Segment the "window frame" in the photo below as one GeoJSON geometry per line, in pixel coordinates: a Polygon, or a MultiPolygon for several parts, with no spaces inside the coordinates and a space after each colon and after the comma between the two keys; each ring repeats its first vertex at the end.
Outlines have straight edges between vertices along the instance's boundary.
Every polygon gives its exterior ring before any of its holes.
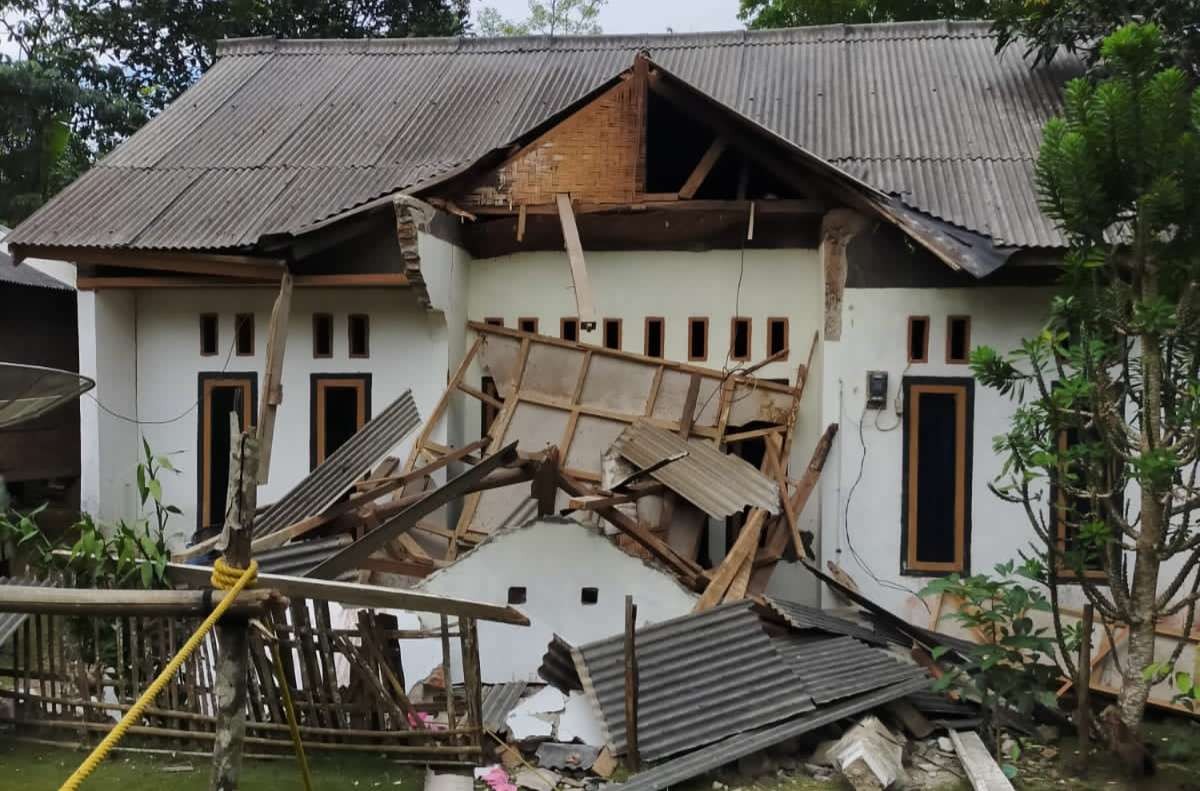
{"type": "Polygon", "coordinates": [[[505,323],[503,317],[490,316],[483,319],[484,324],[492,326],[504,327],[505,323]]]}
{"type": "Polygon", "coordinates": [[[214,357],[219,355],[220,345],[220,337],[219,314],[211,312],[199,313],[199,342],[200,350],[199,352],[201,357],[214,357]],[[205,323],[211,320],[213,328],[213,345],[211,351],[206,351],[204,342],[205,338],[205,323]]]}
{"type": "MultiPolygon", "coordinates": [[[[242,424],[244,430],[252,426],[257,405],[257,372],[198,372],[197,386],[199,415],[197,421],[197,456],[198,462],[196,527],[200,530],[211,524],[209,511],[212,488],[210,458],[211,454],[212,420],[211,398],[213,390],[219,387],[239,387],[243,389],[242,424]]],[[[219,486],[228,487],[228,481],[223,481],[219,486]]]]}
{"type": "Polygon", "coordinates": [[[753,325],[752,318],[747,316],[732,316],[730,324],[729,353],[729,359],[733,361],[748,361],[752,359],[753,355],[753,325]],[[735,351],[738,322],[745,322],[746,328],[746,354],[743,356],[736,355],[735,351]]]}
{"type": "Polygon", "coordinates": [[[781,354],[776,361],[783,361],[788,359],[790,355],[790,323],[788,317],[780,316],[775,316],[766,318],[767,326],[766,332],[767,354],[767,358],[772,357],[771,346],[773,331],[773,326],[780,323],[783,325],[783,335],[784,345],[782,349],[776,352],[781,354]]]}
{"type": "Polygon", "coordinates": [[[363,313],[353,313],[348,315],[347,320],[347,354],[350,359],[368,359],[370,356],[370,323],[369,314],[363,313]],[[361,320],[363,325],[363,336],[364,346],[361,352],[356,353],[353,346],[353,340],[354,336],[353,327],[353,323],[357,320],[361,320]]]}
{"type": "Polygon", "coordinates": [[[902,469],[900,572],[907,576],[943,576],[953,573],[969,574],[972,519],[972,498],[974,403],[974,379],[967,377],[904,377],[902,381],[905,408],[902,437],[902,469]],[[956,407],[956,502],[954,532],[955,537],[954,560],[950,562],[921,561],[917,557],[918,516],[915,492],[919,479],[916,461],[919,453],[919,424],[920,414],[919,395],[924,394],[960,394],[956,407]]]}
{"type": "Polygon", "coordinates": [[[969,364],[971,344],[971,317],[967,315],[947,315],[945,346],[945,364],[958,365],[969,364]],[[954,358],[951,351],[952,347],[953,328],[956,321],[963,321],[964,329],[963,348],[964,356],[960,358],[954,358]]]}
{"type": "Polygon", "coordinates": [[[709,354],[709,317],[705,316],[690,316],[688,319],[688,334],[687,338],[688,346],[688,361],[707,361],[709,354]],[[703,356],[697,356],[693,354],[694,347],[693,338],[693,332],[694,324],[699,324],[702,328],[702,333],[704,352],[703,356]]]}
{"type": "Polygon", "coordinates": [[[533,334],[539,334],[539,319],[536,317],[524,316],[526,317],[518,317],[517,322],[517,329],[522,332],[533,334]],[[524,323],[532,323],[533,330],[528,330],[523,327],[524,323]]]}
{"type": "Polygon", "coordinates": [[[623,350],[623,321],[621,318],[609,317],[601,319],[601,346],[606,349],[617,351],[623,350]],[[617,340],[617,346],[610,346],[607,344],[608,338],[608,329],[610,322],[616,324],[617,340]]]}
{"type": "Polygon", "coordinates": [[[310,378],[310,434],[309,438],[310,472],[322,463],[328,458],[324,445],[326,439],[320,429],[324,422],[325,406],[325,391],[333,387],[354,387],[358,392],[356,423],[359,431],[371,418],[371,395],[372,377],[371,373],[311,373],[310,378]]]}
{"type": "Polygon", "coordinates": [[[312,354],[314,359],[331,359],[334,355],[334,322],[332,313],[324,312],[317,312],[312,314],[312,354]],[[328,353],[320,353],[318,341],[319,335],[319,326],[322,321],[327,321],[329,329],[328,353]]]}
{"type": "MultiPolygon", "coordinates": [[[[1055,478],[1051,478],[1049,485],[1051,515],[1059,558],[1056,573],[1057,581],[1063,584],[1080,583],[1080,575],[1073,569],[1069,568],[1063,563],[1067,549],[1067,525],[1066,520],[1067,496],[1055,478]]],[[[1101,559],[1101,567],[1097,569],[1084,569],[1083,578],[1095,584],[1108,585],[1108,576],[1103,567],[1103,559],[1101,559]]],[[[1059,430],[1056,443],[1061,454],[1069,449],[1068,430],[1059,430]]]]}
{"type": "Polygon", "coordinates": [[[643,351],[645,356],[657,359],[666,359],[666,345],[665,341],[666,319],[662,316],[646,316],[644,322],[643,351]],[[659,331],[660,353],[656,355],[651,353],[649,345],[650,329],[651,322],[658,322],[659,326],[659,331]]]}
{"type": "Polygon", "coordinates": [[[917,363],[921,364],[929,362],[929,348],[931,321],[929,315],[910,315],[907,319],[906,346],[906,358],[908,363],[917,363]],[[925,325],[924,340],[921,357],[914,357],[912,354],[913,342],[913,332],[914,322],[922,321],[925,325]]]}
{"type": "Polygon", "coordinates": [[[579,337],[580,329],[578,317],[574,316],[560,317],[559,332],[559,338],[573,343],[579,342],[579,337]],[[572,321],[574,325],[574,338],[566,338],[566,327],[572,321]]]}
{"type": "Polygon", "coordinates": [[[256,338],[255,335],[255,314],[251,313],[237,313],[234,317],[234,335],[235,355],[241,357],[253,357],[255,353],[256,338]],[[243,351],[241,345],[241,331],[247,319],[249,330],[249,351],[243,351]]]}

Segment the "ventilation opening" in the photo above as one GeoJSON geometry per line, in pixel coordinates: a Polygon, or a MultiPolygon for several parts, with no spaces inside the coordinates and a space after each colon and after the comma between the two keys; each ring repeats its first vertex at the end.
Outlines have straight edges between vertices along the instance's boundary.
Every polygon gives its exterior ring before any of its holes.
{"type": "Polygon", "coordinates": [[[928,361],[928,340],[929,318],[925,316],[910,316],[908,320],[908,362],[923,363],[928,361]]]}
{"type": "Polygon", "coordinates": [[[349,356],[353,358],[369,358],[369,320],[366,314],[351,314],[348,320],[349,350],[349,356]]]}
{"type": "Polygon", "coordinates": [[[708,355],[708,318],[693,317],[689,319],[689,334],[688,338],[689,354],[689,360],[706,360],[708,355]]]}
{"type": "Polygon", "coordinates": [[[484,323],[488,325],[500,327],[504,327],[504,319],[500,317],[484,317],[484,323]]]}
{"type": "Polygon", "coordinates": [[[788,322],[787,318],[781,318],[777,317],[768,319],[768,356],[773,356],[777,354],[783,353],[788,350],[788,322]]]}
{"type": "Polygon", "coordinates": [[[565,317],[560,320],[560,335],[562,339],[573,342],[578,341],[579,324],[577,318],[567,318],[565,317]]]}
{"type": "Polygon", "coordinates": [[[598,588],[592,587],[583,587],[581,590],[581,604],[586,605],[594,605],[598,603],[598,588]]]}
{"type": "Polygon", "coordinates": [[[236,352],[238,356],[252,356],[254,352],[255,331],[253,314],[236,314],[235,322],[236,352]]]}
{"type": "Polygon", "coordinates": [[[751,334],[751,319],[743,317],[736,317],[732,320],[731,331],[731,348],[730,357],[734,360],[748,360],[750,356],[751,334]]]}
{"type": "Polygon", "coordinates": [[[213,356],[218,354],[219,339],[218,326],[218,319],[216,314],[201,314],[200,319],[200,353],[204,356],[213,356]]]}
{"type": "Polygon", "coordinates": [[[333,320],[331,314],[313,314],[313,357],[324,358],[332,357],[333,339],[333,320]]]}
{"type": "Polygon", "coordinates": [[[518,327],[520,331],[528,333],[535,334],[538,332],[538,318],[523,317],[518,319],[518,327]]]}
{"type": "Polygon", "coordinates": [[[606,348],[617,350],[621,349],[621,319],[604,319],[603,324],[603,341],[606,348]]]}
{"type": "Polygon", "coordinates": [[[514,586],[508,588],[507,599],[507,604],[522,604],[526,603],[527,597],[527,591],[525,587],[514,586]]]}
{"type": "Polygon", "coordinates": [[[647,318],[645,330],[645,353],[647,356],[660,358],[664,356],[664,326],[665,322],[663,318],[647,318]]]}
{"type": "Polygon", "coordinates": [[[968,362],[970,350],[970,318],[965,316],[952,316],[948,318],[947,339],[947,362],[959,364],[968,362]]]}

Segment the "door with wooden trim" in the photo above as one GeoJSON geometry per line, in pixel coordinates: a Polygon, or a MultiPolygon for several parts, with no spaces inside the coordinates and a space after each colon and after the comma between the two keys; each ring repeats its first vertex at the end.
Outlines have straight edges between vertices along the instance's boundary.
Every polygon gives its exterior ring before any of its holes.
{"type": "Polygon", "coordinates": [[[257,374],[252,372],[199,373],[198,384],[199,419],[198,424],[198,493],[197,526],[199,530],[220,528],[224,521],[229,471],[231,434],[229,414],[237,414],[240,428],[244,429],[251,426],[257,401],[257,374]]]}
{"type": "Polygon", "coordinates": [[[311,378],[310,419],[310,470],[319,465],[359,430],[370,418],[371,386],[371,374],[313,374],[311,378]]]}

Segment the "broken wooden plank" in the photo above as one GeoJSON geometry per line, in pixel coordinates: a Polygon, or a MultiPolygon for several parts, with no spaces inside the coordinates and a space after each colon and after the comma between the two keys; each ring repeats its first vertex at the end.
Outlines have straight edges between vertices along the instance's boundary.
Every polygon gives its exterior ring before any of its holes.
{"type": "Polygon", "coordinates": [[[560,192],[556,197],[556,203],[565,244],[570,264],[570,270],[576,299],[577,315],[581,330],[590,331],[596,328],[597,318],[591,291],[591,287],[581,242],[569,195],[560,192]]]}
{"type": "Polygon", "coordinates": [[[678,198],[685,200],[689,200],[693,198],[727,147],[727,141],[722,137],[717,136],[703,155],[679,191],[678,198]]]}
{"type": "Polygon", "coordinates": [[[257,470],[257,482],[261,485],[268,483],[277,409],[283,398],[282,383],[282,374],[290,314],[291,297],[293,284],[291,275],[285,271],[280,281],[280,290],[273,307],[269,325],[265,369],[258,416],[257,437],[259,445],[259,460],[257,470]]]}
{"type": "Polygon", "coordinates": [[[807,553],[804,547],[798,524],[798,513],[790,496],[785,471],[786,461],[781,460],[782,443],[777,435],[768,435],[764,438],[768,460],[773,468],[774,477],[778,485],[786,523],[791,534],[795,551],[798,558],[803,559],[807,558],[807,553]]]}
{"type": "Polygon", "coordinates": [[[949,734],[955,750],[972,786],[975,791],[1014,791],[1013,786],[1001,768],[987,750],[977,732],[973,731],[960,731],[950,730],[949,734]]]}
{"type": "Polygon", "coordinates": [[[709,609],[720,603],[736,577],[743,563],[748,559],[752,561],[754,551],[757,547],[763,524],[767,514],[765,510],[756,508],[751,513],[738,536],[733,546],[721,563],[708,586],[692,611],[698,613],[709,609]]]}
{"type": "Polygon", "coordinates": [[[570,498],[564,513],[575,510],[594,511],[626,503],[635,502],[639,499],[646,496],[662,494],[666,488],[661,484],[653,484],[621,493],[601,493],[582,495],[570,498]]]}

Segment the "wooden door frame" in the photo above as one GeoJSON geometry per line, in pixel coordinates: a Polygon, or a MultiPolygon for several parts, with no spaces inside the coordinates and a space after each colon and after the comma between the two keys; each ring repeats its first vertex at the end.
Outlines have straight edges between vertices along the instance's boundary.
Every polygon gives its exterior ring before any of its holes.
{"type": "Polygon", "coordinates": [[[325,438],[321,428],[325,411],[325,391],[330,387],[354,387],[358,392],[358,429],[371,419],[371,400],[372,374],[367,372],[359,373],[314,373],[310,375],[310,471],[314,469],[327,458],[324,447],[325,438]]]}
{"type": "MultiPolygon", "coordinates": [[[[199,413],[197,420],[197,457],[198,461],[197,490],[197,508],[196,521],[198,531],[210,523],[211,514],[207,514],[211,490],[210,470],[211,442],[211,392],[218,387],[249,387],[248,399],[244,393],[242,408],[243,428],[253,425],[257,399],[257,372],[222,372],[199,372],[197,385],[199,413]]],[[[227,482],[222,482],[222,486],[227,486],[227,482]]]]}

